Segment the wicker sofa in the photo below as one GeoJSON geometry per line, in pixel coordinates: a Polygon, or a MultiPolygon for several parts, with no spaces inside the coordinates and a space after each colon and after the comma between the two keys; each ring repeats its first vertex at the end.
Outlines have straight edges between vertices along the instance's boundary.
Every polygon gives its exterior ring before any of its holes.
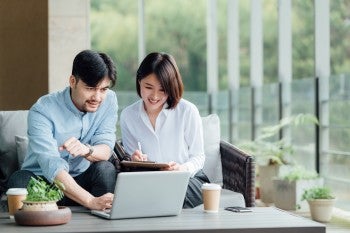
{"type": "MultiPolygon", "coordinates": [[[[220,122],[217,115],[213,114],[202,118],[204,127],[204,136],[206,159],[204,170],[207,174],[211,182],[218,183],[223,187],[221,199],[221,207],[230,205],[245,206],[251,207],[255,205],[255,190],[254,185],[255,167],[253,157],[245,153],[227,142],[220,140],[220,122]]],[[[6,211],[7,207],[5,192],[6,192],[6,184],[9,177],[13,172],[19,169],[26,154],[26,150],[28,142],[27,135],[27,120],[28,110],[19,110],[17,111],[0,111],[0,192],[1,200],[0,211],[6,211]]]]}

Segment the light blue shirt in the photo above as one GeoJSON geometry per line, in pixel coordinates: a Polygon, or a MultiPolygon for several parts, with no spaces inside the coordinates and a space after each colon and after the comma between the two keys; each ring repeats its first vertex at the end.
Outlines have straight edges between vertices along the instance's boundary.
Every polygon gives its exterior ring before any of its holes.
{"type": "Polygon", "coordinates": [[[116,139],[116,128],[118,104],[115,92],[108,90],[106,98],[99,107],[96,112],[81,112],[76,108],[71,99],[69,86],[65,90],[43,96],[31,107],[28,116],[28,136],[29,142],[27,155],[22,166],[22,170],[28,170],[37,175],[43,176],[50,181],[53,182],[59,171],[66,170],[73,177],[78,175],[85,171],[90,165],[91,162],[80,156],[74,157],[65,150],[61,151],[58,149],[68,138],[75,137],[83,143],[87,143],[91,145],[96,145],[103,144],[108,145],[111,149],[114,147],[116,139]]]}

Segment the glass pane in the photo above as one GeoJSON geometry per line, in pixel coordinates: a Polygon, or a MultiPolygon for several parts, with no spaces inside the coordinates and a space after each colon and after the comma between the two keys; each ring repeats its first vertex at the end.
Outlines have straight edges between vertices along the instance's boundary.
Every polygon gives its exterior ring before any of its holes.
{"type": "Polygon", "coordinates": [[[216,112],[218,115],[220,119],[221,133],[221,139],[228,141],[229,141],[229,132],[231,125],[230,127],[228,116],[229,118],[229,92],[227,91],[221,91],[214,95],[213,101],[214,100],[215,101],[213,104],[215,109],[214,112],[216,112]]]}
{"type": "Polygon", "coordinates": [[[330,41],[330,60],[332,72],[334,74],[339,74],[349,72],[350,62],[350,55],[349,51],[350,45],[350,32],[349,28],[350,22],[350,10],[349,12],[350,5],[350,1],[340,0],[333,0],[329,1],[330,7],[330,28],[331,32],[330,41]]]}
{"type": "Polygon", "coordinates": [[[292,3],[292,49],[292,67],[293,79],[298,79],[308,77],[312,77],[314,74],[314,45],[313,47],[314,39],[314,5],[313,1],[297,0],[293,0],[292,3]]]}
{"type": "Polygon", "coordinates": [[[209,95],[205,92],[199,92],[189,91],[185,91],[184,94],[184,98],[196,105],[199,111],[201,116],[207,116],[209,113],[208,109],[209,107],[209,95]]]}
{"type": "Polygon", "coordinates": [[[207,1],[203,0],[194,1],[182,0],[165,1],[163,0],[145,0],[145,15],[146,53],[157,51],[161,51],[169,53],[173,55],[181,72],[186,91],[206,91],[206,71],[207,67],[206,60],[206,5],[207,1]]]}
{"type": "Polygon", "coordinates": [[[350,152],[349,148],[350,132],[350,125],[349,121],[350,109],[350,74],[334,76],[330,77],[330,85],[329,108],[330,115],[329,116],[329,150],[327,154],[323,154],[321,162],[322,162],[322,175],[326,178],[326,182],[334,191],[337,198],[336,206],[341,207],[339,208],[350,210],[350,196],[348,195],[350,192],[350,152]]]}
{"type": "Polygon", "coordinates": [[[138,59],[137,40],[138,34],[137,30],[138,14],[137,1],[122,0],[114,1],[109,1],[91,0],[90,18],[91,26],[91,48],[98,51],[102,51],[110,55],[116,64],[118,81],[113,90],[135,90],[135,76],[138,65],[138,59]]]}
{"type": "Polygon", "coordinates": [[[252,118],[252,107],[251,109],[252,101],[252,92],[250,87],[241,87],[239,90],[239,120],[237,127],[238,129],[238,138],[234,139],[234,141],[249,140],[251,140],[252,134],[251,120],[252,118]]]}
{"type": "MultiPolygon", "coordinates": [[[[315,150],[316,130],[315,125],[311,124],[308,124],[297,127],[292,127],[292,141],[294,148],[294,157],[296,162],[310,169],[315,169],[315,150]]],[[[315,114],[315,79],[311,78],[306,79],[302,79],[292,82],[292,102],[291,107],[292,115],[302,113],[315,114]]]]}
{"type": "Polygon", "coordinates": [[[278,123],[279,119],[279,114],[278,110],[279,102],[279,88],[278,84],[274,83],[275,84],[270,84],[264,85],[262,89],[263,95],[263,102],[262,100],[263,108],[263,122],[262,127],[269,125],[272,125],[278,123]]]}

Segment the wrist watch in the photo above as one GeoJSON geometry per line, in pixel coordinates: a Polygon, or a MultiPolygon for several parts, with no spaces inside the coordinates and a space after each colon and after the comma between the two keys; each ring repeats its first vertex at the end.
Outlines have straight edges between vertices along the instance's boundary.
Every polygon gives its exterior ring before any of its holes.
{"type": "Polygon", "coordinates": [[[84,155],[85,158],[89,157],[90,155],[91,157],[94,151],[94,148],[89,144],[84,144],[87,148],[88,146],[89,151],[88,154],[84,155]]]}

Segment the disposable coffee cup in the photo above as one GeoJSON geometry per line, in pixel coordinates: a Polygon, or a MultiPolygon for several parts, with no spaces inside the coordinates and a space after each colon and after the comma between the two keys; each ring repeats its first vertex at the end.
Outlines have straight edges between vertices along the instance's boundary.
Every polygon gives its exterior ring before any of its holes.
{"type": "Polygon", "coordinates": [[[221,186],[217,184],[209,183],[204,183],[202,186],[202,193],[204,208],[204,212],[211,213],[217,213],[219,209],[220,197],[221,190],[221,186]]]}
{"type": "Polygon", "coordinates": [[[26,188],[10,188],[6,193],[8,201],[8,207],[10,218],[13,218],[14,215],[17,210],[21,209],[23,204],[22,201],[25,200],[28,193],[26,188]]]}

